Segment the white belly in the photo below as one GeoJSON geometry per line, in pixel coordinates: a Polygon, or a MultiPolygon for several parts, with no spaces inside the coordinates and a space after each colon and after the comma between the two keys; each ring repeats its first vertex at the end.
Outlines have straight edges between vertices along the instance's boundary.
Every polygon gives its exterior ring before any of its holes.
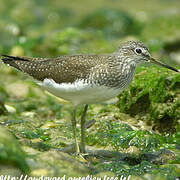
{"type": "Polygon", "coordinates": [[[118,89],[114,89],[103,86],[90,85],[82,81],[78,81],[73,83],[65,83],[59,84],[54,81],[55,80],[49,79],[45,79],[42,83],[38,83],[39,85],[49,92],[58,97],[62,98],[71,102],[75,105],[83,104],[87,104],[98,103],[108,100],[118,95],[122,90],[118,89]]]}

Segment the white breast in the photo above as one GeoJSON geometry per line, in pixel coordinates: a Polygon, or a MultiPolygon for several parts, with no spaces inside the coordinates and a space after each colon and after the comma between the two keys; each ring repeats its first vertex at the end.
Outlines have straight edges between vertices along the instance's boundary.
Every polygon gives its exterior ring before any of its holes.
{"type": "Polygon", "coordinates": [[[121,91],[122,90],[118,89],[109,88],[105,86],[91,85],[81,80],[77,81],[73,83],[63,83],[59,84],[54,81],[55,80],[49,79],[44,79],[44,81],[38,84],[46,90],[56,96],[62,98],[71,102],[75,105],[83,104],[87,104],[98,103],[105,101],[114,97],[118,95],[121,91]]]}

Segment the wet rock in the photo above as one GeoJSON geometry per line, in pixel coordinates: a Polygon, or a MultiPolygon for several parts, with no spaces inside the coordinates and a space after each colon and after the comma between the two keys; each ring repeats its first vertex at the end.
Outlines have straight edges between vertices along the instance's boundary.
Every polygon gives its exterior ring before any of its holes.
{"type": "Polygon", "coordinates": [[[66,177],[72,176],[71,177],[87,176],[88,174],[88,169],[83,165],[71,156],[62,152],[54,151],[56,150],[51,150],[51,151],[39,153],[36,157],[35,161],[37,161],[39,165],[37,166],[39,167],[34,168],[34,163],[32,163],[32,160],[29,164],[32,170],[31,173],[32,176],[43,176],[41,175],[48,176],[62,176],[66,175],[66,177]]]}
{"type": "Polygon", "coordinates": [[[129,146],[131,147],[127,148],[125,152],[131,154],[132,155],[136,155],[136,156],[140,154],[140,153],[139,149],[135,146],[129,146]]]}
{"type": "Polygon", "coordinates": [[[12,106],[5,104],[5,107],[9,113],[16,113],[16,109],[12,106]]]}
{"type": "Polygon", "coordinates": [[[13,95],[20,98],[21,96],[21,98],[27,96],[29,88],[30,87],[26,84],[21,82],[17,82],[9,84],[6,86],[6,88],[9,94],[13,95]]]}
{"type": "Polygon", "coordinates": [[[165,164],[170,160],[175,160],[176,158],[175,154],[172,152],[166,149],[162,149],[157,152],[151,153],[145,153],[144,155],[144,159],[154,164],[160,165],[165,164]]]}
{"type": "Polygon", "coordinates": [[[175,63],[179,65],[180,65],[180,49],[178,52],[174,52],[170,53],[170,58],[171,56],[172,60],[174,60],[175,63]]]}
{"type": "Polygon", "coordinates": [[[48,122],[42,125],[44,126],[41,126],[41,129],[47,129],[54,128],[59,126],[59,124],[52,122],[48,122]]]}
{"type": "Polygon", "coordinates": [[[20,114],[25,117],[34,118],[36,114],[35,112],[24,112],[20,114]]]}

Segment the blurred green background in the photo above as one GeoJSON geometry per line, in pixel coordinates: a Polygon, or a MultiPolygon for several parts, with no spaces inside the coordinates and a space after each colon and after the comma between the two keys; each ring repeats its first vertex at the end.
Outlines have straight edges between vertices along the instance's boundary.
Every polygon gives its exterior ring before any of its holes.
{"type": "MultiPolygon", "coordinates": [[[[64,105],[55,98],[45,94],[29,77],[14,69],[0,63],[0,174],[7,175],[19,176],[23,173],[37,177],[42,175],[47,176],[84,176],[91,174],[101,177],[105,175],[121,177],[131,175],[132,180],[168,180],[180,177],[180,78],[179,74],[156,66],[142,66],[137,69],[134,81],[123,93],[118,96],[117,100],[103,105],[91,105],[88,111],[88,120],[95,119],[96,123],[91,128],[87,129],[86,143],[90,148],[107,150],[111,155],[105,157],[101,155],[86,157],[85,161],[80,160],[80,162],[73,157],[56,150],[64,148],[73,143],[72,128],[70,122],[71,105],[67,104],[64,105]],[[110,153],[115,151],[121,154],[110,153]]],[[[0,0],[0,54],[4,54],[20,56],[45,57],[54,57],[67,54],[94,53],[98,54],[111,53],[116,50],[120,43],[129,40],[139,40],[144,42],[149,48],[154,58],[161,60],[179,69],[180,63],[180,0],[174,0],[86,0],[0,0]]],[[[81,107],[78,111],[78,118],[82,111],[81,107]]],[[[80,133],[78,129],[78,136],[80,139],[80,133]]]]}
{"type": "Polygon", "coordinates": [[[136,39],[141,40],[148,45],[152,53],[155,53],[160,59],[162,56],[164,61],[168,61],[169,57],[175,64],[180,63],[179,57],[180,21],[180,2],[177,0],[154,0],[148,1],[138,0],[134,1],[122,0],[93,0],[89,1],[77,0],[60,0],[62,1],[55,0],[51,1],[45,0],[26,0],[22,1],[14,0],[1,0],[0,13],[0,34],[1,40],[0,49],[0,53],[5,53],[17,55],[38,56],[55,56],[64,54],[81,53],[106,53],[114,51],[120,42],[129,39],[136,39]]]}

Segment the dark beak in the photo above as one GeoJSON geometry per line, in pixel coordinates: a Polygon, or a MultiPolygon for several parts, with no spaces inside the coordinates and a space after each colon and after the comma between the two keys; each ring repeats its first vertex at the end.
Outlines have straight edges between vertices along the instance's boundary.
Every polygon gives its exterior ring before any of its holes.
{"type": "Polygon", "coordinates": [[[178,70],[168,65],[158,61],[151,57],[150,60],[150,62],[164,67],[174,71],[176,72],[180,72],[178,70]]]}

